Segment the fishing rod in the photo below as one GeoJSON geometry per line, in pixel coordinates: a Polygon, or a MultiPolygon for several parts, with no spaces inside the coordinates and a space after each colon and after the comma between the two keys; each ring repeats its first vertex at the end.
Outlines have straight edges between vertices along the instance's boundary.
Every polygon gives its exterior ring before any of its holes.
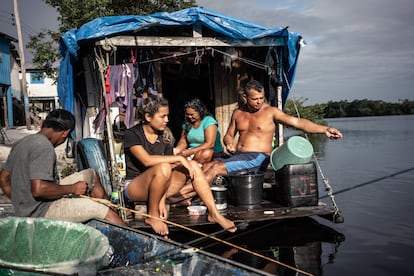
{"type": "MultiPolygon", "coordinates": [[[[214,240],[222,243],[226,245],[237,249],[255,256],[277,264],[290,269],[299,273],[310,276],[314,276],[312,274],[297,268],[268,257],[245,248],[237,245],[216,237],[214,235],[210,235],[202,232],[171,221],[162,219],[142,212],[130,209],[113,203],[106,199],[94,198],[83,195],[81,195],[78,197],[89,199],[103,204],[109,207],[112,207],[124,211],[129,211],[136,214],[146,217],[163,221],[164,223],[172,225],[183,229],[214,240]]],[[[228,229],[218,231],[221,232],[228,229]]]]}
{"type": "MultiPolygon", "coordinates": [[[[234,228],[234,226],[224,229],[222,229],[218,231],[208,234],[208,236],[203,236],[199,238],[192,240],[181,245],[183,247],[188,247],[203,241],[209,238],[215,237],[234,228]]],[[[154,255],[149,258],[144,257],[144,261],[151,261],[161,257],[168,257],[173,256],[183,251],[181,251],[181,249],[172,248],[172,249],[167,250],[158,254],[154,255]]],[[[235,226],[238,230],[243,230],[247,228],[248,224],[248,222],[243,222],[235,226]]]]}
{"type": "MultiPolygon", "coordinates": [[[[334,213],[331,219],[332,221],[336,223],[340,223],[344,222],[344,218],[341,211],[337,205],[335,199],[333,189],[329,182],[329,179],[325,176],[317,158],[315,153],[313,153],[313,159],[318,170],[322,178],[325,189],[327,196],[323,196],[326,197],[330,196],[329,197],[331,201],[332,205],[334,209],[334,213]]],[[[290,85],[285,71],[283,71],[283,76],[286,82],[287,87],[289,92],[290,90],[291,92],[291,87],[290,85]]],[[[300,113],[295,101],[292,101],[298,118],[301,118],[300,113]]],[[[308,134],[304,133],[305,137],[308,141],[309,139],[308,134]]]]}
{"type": "MultiPolygon", "coordinates": [[[[276,220],[258,227],[253,228],[249,230],[239,233],[237,233],[228,238],[228,240],[232,240],[252,233],[258,231],[276,224],[280,223],[280,222],[276,220]]],[[[200,248],[204,250],[206,249],[214,246],[218,244],[219,244],[219,242],[215,242],[200,248]]],[[[243,230],[242,228],[241,230],[243,230]]]]}

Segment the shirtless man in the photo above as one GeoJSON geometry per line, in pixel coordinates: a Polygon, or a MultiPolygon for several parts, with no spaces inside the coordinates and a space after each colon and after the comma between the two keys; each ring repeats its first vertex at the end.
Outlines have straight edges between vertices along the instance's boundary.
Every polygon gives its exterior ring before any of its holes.
{"type": "Polygon", "coordinates": [[[321,125],[312,122],[306,119],[294,117],[287,114],[277,108],[265,103],[264,86],[257,81],[253,80],[248,82],[241,97],[241,105],[233,112],[227,132],[223,138],[223,141],[227,151],[231,154],[228,158],[218,158],[211,162],[204,165],[203,169],[210,184],[217,175],[227,176],[228,174],[243,171],[250,172],[265,171],[269,163],[269,157],[272,151],[272,140],[278,123],[296,128],[308,133],[317,133],[324,134],[331,139],[343,138],[341,132],[335,128],[321,125]],[[234,146],[234,140],[237,133],[239,133],[239,138],[236,146],[234,146]]]}

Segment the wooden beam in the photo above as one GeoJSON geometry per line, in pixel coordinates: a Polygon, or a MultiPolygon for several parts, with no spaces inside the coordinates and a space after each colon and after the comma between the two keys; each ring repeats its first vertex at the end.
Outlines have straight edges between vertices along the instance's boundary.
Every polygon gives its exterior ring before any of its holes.
{"type": "Polygon", "coordinates": [[[197,47],[249,47],[282,46],[287,44],[287,38],[279,37],[269,37],[252,40],[244,40],[221,37],[176,37],[172,36],[168,37],[150,36],[115,36],[117,37],[106,38],[95,42],[95,45],[99,46],[110,45],[130,47],[138,46],[147,47],[184,47],[188,46],[197,47]]]}

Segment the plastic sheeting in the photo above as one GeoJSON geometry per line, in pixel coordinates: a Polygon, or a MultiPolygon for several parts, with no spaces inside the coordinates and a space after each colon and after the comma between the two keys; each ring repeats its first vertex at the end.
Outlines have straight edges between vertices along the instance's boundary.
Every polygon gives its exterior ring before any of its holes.
{"type": "Polygon", "coordinates": [[[298,33],[289,32],[286,27],[269,28],[245,21],[227,16],[208,10],[200,8],[191,8],[171,13],[164,12],[143,16],[136,15],[103,17],[95,19],[83,25],[77,30],[73,29],[62,35],[60,46],[61,53],[63,57],[60,67],[60,72],[58,80],[58,93],[60,101],[64,108],[72,112],[74,108],[73,85],[73,67],[77,57],[77,51],[80,49],[79,42],[91,40],[92,41],[115,35],[120,33],[125,34],[139,29],[143,29],[156,23],[158,28],[165,26],[190,26],[200,22],[203,26],[221,34],[225,37],[244,40],[251,40],[269,37],[283,37],[287,39],[288,57],[288,70],[287,74],[288,80],[291,86],[294,78],[295,70],[300,47],[299,44],[301,37],[298,33]]]}
{"type": "Polygon", "coordinates": [[[68,274],[78,273],[80,275],[95,275],[96,271],[104,265],[108,265],[112,252],[107,237],[97,230],[89,226],[77,223],[41,218],[25,218],[9,217],[0,219],[0,231],[1,235],[0,244],[0,265],[26,270],[32,270],[68,274]]]}

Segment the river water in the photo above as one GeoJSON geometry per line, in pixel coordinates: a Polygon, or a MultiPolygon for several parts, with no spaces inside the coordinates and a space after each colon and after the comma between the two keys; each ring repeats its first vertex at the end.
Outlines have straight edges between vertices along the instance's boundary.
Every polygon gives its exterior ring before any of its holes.
{"type": "Polygon", "coordinates": [[[343,213],[345,220],[343,224],[333,225],[333,228],[343,233],[346,239],[339,247],[334,263],[323,267],[324,275],[412,275],[414,267],[412,258],[414,250],[414,202],[413,198],[414,188],[414,116],[390,116],[336,119],[329,120],[329,124],[338,128],[343,132],[344,138],[338,141],[329,141],[324,144],[322,157],[320,163],[331,184],[338,193],[335,198],[343,213]]]}
{"type": "MultiPolygon", "coordinates": [[[[414,186],[414,116],[390,116],[332,119],[328,120],[329,125],[341,129],[344,138],[336,141],[321,139],[313,143],[323,175],[327,178],[335,193],[335,200],[343,215],[345,221],[339,225],[322,218],[303,219],[284,222],[277,222],[268,226],[256,226],[226,238],[230,242],[243,246],[253,251],[314,275],[374,275],[378,276],[393,275],[412,275],[414,268],[412,257],[414,253],[414,186]]],[[[281,265],[276,265],[242,253],[223,248],[217,244],[204,245],[204,249],[277,275],[303,275],[281,265]]],[[[319,194],[322,201],[330,203],[330,199],[326,195],[321,176],[319,173],[319,194]]]]}
{"type": "MultiPolygon", "coordinates": [[[[324,138],[315,140],[311,139],[323,175],[327,178],[335,193],[335,200],[343,215],[344,223],[336,224],[319,217],[259,224],[237,232],[218,237],[223,239],[293,268],[267,261],[249,254],[232,250],[217,242],[194,245],[205,250],[268,272],[274,275],[305,275],[294,271],[299,269],[313,275],[337,276],[348,275],[373,275],[377,276],[400,275],[412,275],[414,270],[414,215],[414,115],[407,116],[391,116],[332,119],[328,120],[329,125],[339,128],[344,135],[343,139],[332,141],[324,138]]],[[[330,203],[330,199],[325,194],[322,178],[319,172],[319,194],[323,202],[330,203]]],[[[189,234],[183,242],[196,239],[189,234]]]]}

